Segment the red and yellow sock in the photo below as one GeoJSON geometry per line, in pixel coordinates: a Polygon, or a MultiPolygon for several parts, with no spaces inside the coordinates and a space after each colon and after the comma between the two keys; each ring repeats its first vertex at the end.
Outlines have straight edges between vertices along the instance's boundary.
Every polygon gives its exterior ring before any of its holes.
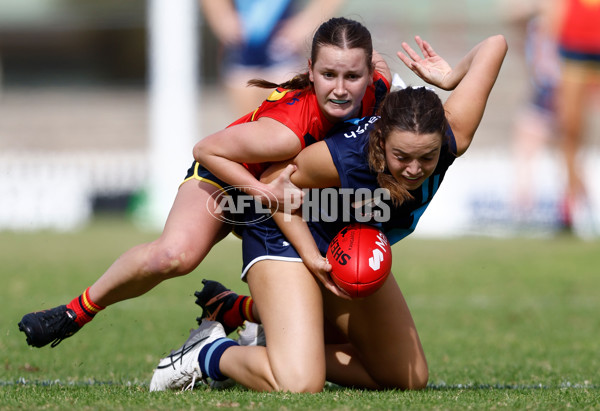
{"type": "Polygon", "coordinates": [[[254,304],[253,300],[251,296],[247,296],[239,295],[233,305],[231,309],[224,313],[223,320],[227,326],[235,328],[242,325],[246,320],[252,322],[257,322],[252,313],[252,308],[254,304]]]}
{"type": "Polygon", "coordinates": [[[67,303],[67,308],[72,310],[76,313],[76,317],[75,322],[81,327],[92,320],[97,313],[105,308],[96,304],[90,299],[89,294],[89,286],[83,294],[78,297],[74,298],[68,305],[67,303]]]}

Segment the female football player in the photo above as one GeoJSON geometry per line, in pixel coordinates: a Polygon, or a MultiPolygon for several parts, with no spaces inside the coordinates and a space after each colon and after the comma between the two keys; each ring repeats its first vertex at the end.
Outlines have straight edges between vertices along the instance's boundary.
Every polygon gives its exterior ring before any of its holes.
{"type": "Polygon", "coordinates": [[[558,44],[561,63],[561,73],[556,95],[558,124],[561,138],[559,147],[564,163],[566,184],[561,213],[561,222],[565,229],[573,229],[575,234],[588,238],[600,236],[600,229],[597,218],[593,214],[580,156],[583,145],[587,111],[590,99],[600,83],[600,1],[560,0],[552,3],[551,12],[554,25],[554,33],[558,44]]]}
{"type": "MultiPolygon", "coordinates": [[[[228,377],[249,388],[264,391],[320,392],[326,380],[340,385],[371,389],[419,389],[427,386],[428,366],[412,316],[395,278],[390,275],[379,290],[364,299],[351,299],[335,286],[329,276],[330,266],[323,257],[329,243],[340,227],[351,221],[304,221],[299,214],[287,215],[277,212],[275,217],[281,231],[269,220],[246,226],[243,231],[244,275],[253,297],[237,296],[216,282],[206,282],[203,291],[197,294],[205,319],[180,349],[160,361],[150,384],[151,391],[191,387],[199,377],[221,381],[228,377]],[[253,316],[263,323],[267,346],[242,346],[226,337],[223,325],[230,329],[243,324],[239,301],[244,298],[254,298],[253,316]]],[[[437,190],[448,168],[470,145],[507,51],[504,36],[493,36],[478,44],[452,69],[427,43],[416,37],[423,59],[404,42],[400,59],[425,81],[452,92],[444,105],[434,92],[425,88],[407,89],[390,93],[384,101],[379,117],[368,117],[347,123],[322,142],[316,143],[299,153],[293,162],[297,168],[290,180],[299,187],[317,188],[341,187],[339,201],[356,189],[386,188],[390,197],[372,198],[383,211],[386,205],[391,213],[378,224],[392,244],[411,233],[437,190]]],[[[268,181],[278,173],[270,169],[263,177],[268,181]]],[[[374,210],[366,206],[361,217],[374,210]]]]}
{"type": "Polygon", "coordinates": [[[285,81],[289,75],[303,65],[307,37],[325,18],[334,17],[344,0],[311,0],[307,1],[281,0],[200,0],[202,16],[221,45],[218,51],[219,61],[219,70],[224,88],[236,118],[254,110],[265,98],[265,92],[256,88],[247,87],[247,79],[258,78],[278,79],[275,81],[285,81]]]}
{"type": "Polygon", "coordinates": [[[199,265],[213,245],[230,233],[231,225],[225,223],[218,205],[211,199],[231,184],[243,186],[248,195],[268,195],[262,200],[283,201],[285,190],[294,192],[294,187],[280,179],[281,184],[266,185],[256,179],[263,167],[260,163],[279,161],[290,159],[308,145],[323,138],[328,130],[336,123],[352,117],[371,115],[388,90],[391,75],[386,63],[373,51],[370,33],[361,23],[344,18],[332,18],[320,26],[314,35],[307,72],[279,85],[257,80],[251,83],[263,87],[277,87],[270,97],[255,111],[240,119],[225,129],[205,138],[194,149],[197,158],[206,160],[204,164],[212,173],[197,163],[193,164],[179,189],[162,234],[157,240],[134,247],[119,257],[97,281],[69,303],[52,309],[25,314],[18,326],[26,334],[28,344],[38,347],[51,343],[53,347],[76,332],[106,306],[144,294],[164,280],[189,273],[199,265]]]}

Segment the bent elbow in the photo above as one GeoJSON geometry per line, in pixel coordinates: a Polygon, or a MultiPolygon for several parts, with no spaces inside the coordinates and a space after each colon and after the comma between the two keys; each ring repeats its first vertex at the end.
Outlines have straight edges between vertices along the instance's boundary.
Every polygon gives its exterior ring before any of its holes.
{"type": "Polygon", "coordinates": [[[200,141],[194,145],[193,150],[193,156],[195,160],[196,161],[201,164],[203,164],[207,154],[207,149],[206,145],[202,139],[201,141],[200,141]]]}

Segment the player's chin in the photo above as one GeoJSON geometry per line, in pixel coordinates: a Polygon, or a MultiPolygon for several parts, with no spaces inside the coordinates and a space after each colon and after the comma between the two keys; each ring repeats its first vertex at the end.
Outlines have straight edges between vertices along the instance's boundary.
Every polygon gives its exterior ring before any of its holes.
{"type": "Polygon", "coordinates": [[[329,118],[337,121],[341,121],[345,120],[349,118],[356,117],[355,110],[356,112],[355,108],[351,102],[347,103],[340,104],[338,103],[334,103],[330,101],[327,105],[327,113],[329,118]]]}
{"type": "Polygon", "coordinates": [[[414,190],[418,188],[423,184],[424,178],[413,179],[402,177],[402,182],[405,188],[409,190],[414,190]]]}

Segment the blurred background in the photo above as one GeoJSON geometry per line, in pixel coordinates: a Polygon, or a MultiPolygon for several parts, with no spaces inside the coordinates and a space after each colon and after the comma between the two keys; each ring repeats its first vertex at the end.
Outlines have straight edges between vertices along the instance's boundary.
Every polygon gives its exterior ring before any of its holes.
{"type": "MultiPolygon", "coordinates": [[[[193,142],[225,126],[238,117],[224,90],[220,63],[221,49],[198,4],[185,0],[180,7],[163,0],[24,0],[18,1],[0,0],[0,230],[71,230],[83,227],[98,214],[112,213],[135,219],[150,230],[161,227],[178,185],[192,160],[191,151],[193,142]],[[173,156],[166,153],[171,147],[178,152],[173,156]],[[171,14],[170,8],[179,7],[178,14],[171,14]],[[164,203],[153,211],[152,203],[164,203]]],[[[454,167],[416,232],[421,235],[440,236],[472,234],[499,235],[553,235],[562,230],[559,216],[564,180],[560,158],[552,139],[531,158],[534,172],[525,176],[515,151],[515,126],[530,97],[531,87],[524,51],[526,13],[514,8],[527,3],[501,0],[370,0],[345,0],[335,14],[357,19],[371,30],[376,50],[383,54],[392,69],[410,85],[423,84],[394,56],[402,41],[411,42],[415,34],[424,37],[452,66],[484,37],[500,33],[506,36],[510,49],[472,148],[454,167]],[[527,206],[522,206],[522,181],[529,181],[527,206]]],[[[599,235],[595,223],[600,212],[600,188],[592,182],[600,180],[600,105],[598,97],[590,103],[581,160],[589,191],[588,213],[574,233],[587,238],[599,235]]],[[[308,30],[307,52],[314,27],[308,30]]]]}

